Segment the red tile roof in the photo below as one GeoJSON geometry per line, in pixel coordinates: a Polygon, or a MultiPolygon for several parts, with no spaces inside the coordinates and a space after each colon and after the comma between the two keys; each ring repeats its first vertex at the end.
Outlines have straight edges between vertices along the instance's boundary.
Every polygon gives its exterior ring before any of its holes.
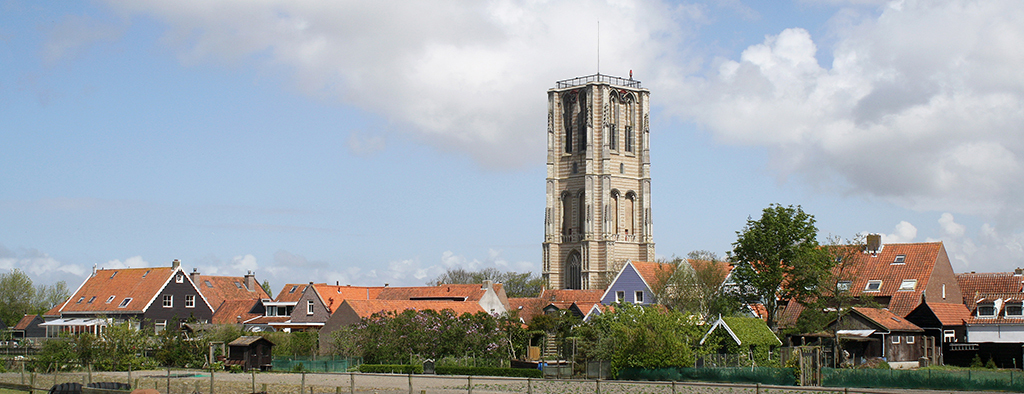
{"type": "Polygon", "coordinates": [[[856,313],[884,328],[889,331],[918,332],[923,332],[924,330],[903,318],[896,315],[886,309],[874,308],[855,307],[851,309],[856,313]]]}
{"type": "Polygon", "coordinates": [[[215,308],[215,312],[212,316],[211,323],[216,324],[231,324],[243,322],[263,315],[256,313],[249,313],[260,300],[228,300],[223,302],[215,308]]]}
{"type": "Polygon", "coordinates": [[[473,302],[447,301],[398,300],[347,300],[345,301],[359,317],[364,318],[369,317],[375,313],[386,311],[391,312],[401,312],[409,309],[422,311],[423,310],[432,310],[437,311],[450,310],[459,315],[466,313],[474,314],[480,312],[484,312],[479,303],[473,302]]]}
{"type": "Polygon", "coordinates": [[[358,300],[376,299],[381,292],[386,287],[362,287],[345,285],[345,286],[318,284],[314,284],[313,289],[327,308],[329,312],[333,313],[342,302],[349,299],[358,300]]]}
{"type": "Polygon", "coordinates": [[[480,301],[486,291],[481,284],[445,284],[437,286],[409,287],[388,287],[383,289],[379,294],[377,299],[384,300],[405,300],[428,299],[440,299],[445,298],[460,299],[463,301],[480,301]]]}
{"type": "Polygon", "coordinates": [[[156,296],[176,270],[170,267],[154,267],[150,268],[100,269],[91,277],[87,279],[64,306],[61,310],[62,313],[75,312],[103,312],[108,311],[120,313],[131,312],[136,313],[141,312],[156,296]],[[131,302],[124,308],[118,308],[125,298],[132,298],[131,302]]]}
{"type": "Polygon", "coordinates": [[[60,316],[60,309],[64,306],[64,302],[60,303],[59,303],[49,310],[42,315],[44,318],[47,317],[52,317],[59,318],[60,316]]]}
{"type": "Polygon", "coordinates": [[[308,284],[285,284],[281,291],[277,293],[277,298],[273,301],[280,302],[298,302],[302,295],[307,285],[308,284]]]}
{"type": "Polygon", "coordinates": [[[548,302],[541,298],[509,298],[510,311],[517,311],[518,315],[523,321],[525,323],[529,324],[534,316],[538,315],[543,313],[543,308],[548,305],[548,302]]]}
{"type": "Polygon", "coordinates": [[[24,330],[28,329],[32,321],[36,319],[37,315],[24,315],[19,321],[13,328],[15,330],[24,330]]]}
{"type": "Polygon", "coordinates": [[[596,289],[580,290],[574,290],[566,289],[562,290],[544,289],[537,298],[544,300],[548,303],[564,303],[571,304],[575,302],[600,302],[605,290],[596,289]]]}
{"type": "Polygon", "coordinates": [[[642,279],[653,289],[659,287],[659,283],[673,273],[676,268],[674,264],[666,263],[649,262],[639,261],[632,261],[628,264],[631,264],[642,279]]]}
{"type": "Polygon", "coordinates": [[[965,321],[969,319],[971,315],[969,311],[964,304],[941,303],[931,303],[927,305],[943,326],[950,326],[963,325],[965,321]]]}
{"type": "Polygon", "coordinates": [[[1022,285],[1023,276],[1016,276],[1013,272],[993,273],[972,273],[955,274],[963,295],[963,302],[970,310],[974,310],[977,301],[987,295],[1006,294],[1020,294],[1024,288],[1022,285]]]}
{"type": "MultiPolygon", "coordinates": [[[[221,276],[197,275],[198,279],[193,280],[195,285],[211,306],[215,309],[225,301],[230,300],[252,300],[269,299],[270,297],[257,280],[253,289],[248,289],[245,284],[245,277],[221,276]]],[[[190,276],[190,278],[195,278],[195,276],[190,276]]]]}

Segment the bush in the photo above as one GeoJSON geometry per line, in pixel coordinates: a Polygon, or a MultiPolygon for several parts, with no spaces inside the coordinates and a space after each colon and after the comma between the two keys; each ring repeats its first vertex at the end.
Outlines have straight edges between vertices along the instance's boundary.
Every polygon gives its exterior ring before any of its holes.
{"type": "Polygon", "coordinates": [[[412,373],[419,374],[423,373],[423,364],[413,365],[385,364],[363,364],[358,367],[358,372],[371,373],[393,373],[408,374],[412,373]]]}
{"type": "Polygon", "coordinates": [[[485,376],[518,377],[543,378],[543,372],[537,369],[513,368],[472,367],[446,366],[439,366],[435,368],[435,373],[439,375],[462,375],[485,376]]]}
{"type": "Polygon", "coordinates": [[[980,355],[976,354],[972,360],[971,364],[970,362],[970,367],[973,368],[979,368],[983,367],[982,360],[981,362],[980,355]]]}
{"type": "Polygon", "coordinates": [[[992,357],[991,359],[991,356],[987,362],[986,361],[985,368],[992,369],[997,369],[997,366],[992,357]]]}

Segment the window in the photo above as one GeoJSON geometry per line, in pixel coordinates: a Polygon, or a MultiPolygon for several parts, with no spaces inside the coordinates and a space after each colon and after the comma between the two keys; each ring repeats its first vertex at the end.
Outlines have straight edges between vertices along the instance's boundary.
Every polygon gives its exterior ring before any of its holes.
{"type": "MultiPolygon", "coordinates": [[[[113,296],[112,294],[106,301],[107,304],[111,303],[115,298],[114,294],[113,296]]],[[[91,301],[90,302],[91,304],[91,301]]]]}
{"type": "Polygon", "coordinates": [[[943,335],[943,342],[950,343],[955,342],[955,331],[953,330],[944,330],[943,335]]]}
{"type": "Polygon", "coordinates": [[[905,264],[905,260],[906,256],[904,255],[897,255],[892,263],[893,264],[905,264]]]}
{"type": "MultiPolygon", "coordinates": [[[[92,296],[88,302],[86,303],[89,304],[90,304],[94,302],[97,297],[96,296],[92,296]]],[[[108,302],[109,304],[109,301],[108,302]]]]}
{"type": "Polygon", "coordinates": [[[1005,311],[1005,315],[1008,317],[1024,317],[1024,305],[1020,302],[1011,302],[1006,304],[1005,311]]]}
{"type": "Polygon", "coordinates": [[[156,334],[160,334],[165,328],[167,323],[166,320],[160,320],[155,322],[154,329],[156,334]]]}
{"type": "Polygon", "coordinates": [[[195,295],[185,295],[185,307],[188,308],[194,308],[195,306],[195,295]]]}
{"type": "Polygon", "coordinates": [[[176,283],[183,283],[184,276],[180,274],[178,274],[175,279],[176,283]]]}
{"type": "Polygon", "coordinates": [[[275,306],[267,306],[266,313],[265,315],[268,316],[277,316],[277,307],[275,306]]]}
{"type": "Polygon", "coordinates": [[[839,281],[836,286],[838,291],[847,291],[850,289],[852,282],[850,281],[839,281]]]}
{"type": "Polygon", "coordinates": [[[150,270],[148,270],[143,274],[142,278],[145,278],[150,272],[150,270]]]}
{"type": "Polygon", "coordinates": [[[897,344],[901,343],[900,336],[898,335],[892,335],[891,338],[891,343],[896,344],[897,344]]]}
{"type": "Polygon", "coordinates": [[[980,317],[994,317],[996,312],[995,313],[995,308],[994,303],[990,303],[978,304],[977,309],[977,315],[980,317]]]}
{"type": "Polygon", "coordinates": [[[111,275],[109,279],[113,279],[117,273],[117,271],[114,271],[111,275]]]}
{"type": "Polygon", "coordinates": [[[204,280],[204,282],[208,288],[213,288],[213,287],[212,283],[208,280],[204,280]]]}
{"type": "Polygon", "coordinates": [[[634,302],[637,303],[643,303],[644,301],[644,295],[643,291],[636,291],[634,297],[634,302]]]}
{"type": "Polygon", "coordinates": [[[915,342],[915,336],[906,336],[905,341],[908,344],[914,344],[915,342]]]}
{"type": "Polygon", "coordinates": [[[563,122],[564,142],[564,149],[565,153],[571,153],[573,145],[573,136],[572,121],[574,109],[575,95],[571,92],[570,92],[563,95],[562,100],[562,107],[563,113],[562,118],[563,122]]]}
{"type": "Polygon", "coordinates": [[[79,298],[76,302],[78,304],[80,304],[83,300],[84,302],[85,297],[83,296],[79,298]]]}
{"type": "Polygon", "coordinates": [[[294,286],[290,289],[289,294],[290,294],[295,292],[297,288],[297,286],[294,286]]]}
{"type": "Polygon", "coordinates": [[[907,279],[902,281],[900,286],[899,289],[901,291],[911,291],[915,289],[916,287],[917,280],[915,279],[907,279]]]}
{"type": "Polygon", "coordinates": [[[173,295],[164,295],[163,297],[163,301],[162,306],[165,308],[169,308],[173,307],[173,295]]]}
{"type": "Polygon", "coordinates": [[[312,315],[314,312],[314,302],[311,300],[307,300],[307,315],[312,315]]]}
{"type": "Polygon", "coordinates": [[[609,125],[609,130],[608,141],[609,149],[614,151],[618,149],[618,145],[617,143],[618,138],[616,126],[615,124],[609,125]]]}
{"type": "Polygon", "coordinates": [[[882,281],[878,280],[869,280],[866,286],[864,291],[869,292],[879,292],[882,284],[882,281]]]}
{"type": "Polygon", "coordinates": [[[243,286],[239,283],[241,282],[235,281],[234,283],[237,288],[241,289],[242,287],[243,286]]]}
{"type": "Polygon", "coordinates": [[[132,298],[128,297],[127,297],[120,303],[118,307],[120,308],[124,308],[127,307],[132,300],[132,298]]]}
{"type": "Polygon", "coordinates": [[[616,291],[616,302],[624,302],[624,291],[616,291]]]}
{"type": "Polygon", "coordinates": [[[625,150],[628,152],[633,152],[633,148],[634,142],[633,144],[634,135],[633,130],[631,126],[625,126],[625,150]]]}
{"type": "Polygon", "coordinates": [[[620,170],[620,174],[624,174],[624,163],[620,163],[619,170],[620,170]]]}

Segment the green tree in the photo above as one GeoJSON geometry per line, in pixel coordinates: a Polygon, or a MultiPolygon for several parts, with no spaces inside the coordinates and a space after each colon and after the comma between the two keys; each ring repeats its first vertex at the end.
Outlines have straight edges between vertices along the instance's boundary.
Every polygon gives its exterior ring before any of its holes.
{"type": "Polygon", "coordinates": [[[36,290],[33,302],[35,310],[34,311],[35,314],[42,314],[49,310],[55,306],[64,302],[70,297],[70,290],[65,281],[60,281],[51,286],[43,285],[38,286],[36,290]]]}
{"type": "Polygon", "coordinates": [[[624,303],[616,306],[614,310],[594,317],[590,322],[576,327],[575,334],[581,339],[578,346],[578,352],[584,358],[595,360],[611,360],[613,375],[625,368],[638,368],[651,369],[671,367],[692,367],[695,363],[694,347],[699,340],[701,333],[694,316],[657,307],[645,307],[624,303]]]}
{"type": "Polygon", "coordinates": [[[268,280],[264,280],[261,285],[262,289],[263,288],[270,298],[273,298],[273,295],[270,284],[268,280]]]}
{"type": "Polygon", "coordinates": [[[784,206],[773,204],[763,210],[761,218],[757,220],[749,218],[743,230],[737,232],[738,238],[729,254],[729,260],[734,265],[733,278],[742,290],[738,293],[742,300],[749,303],[762,303],[766,310],[766,322],[773,331],[777,331],[777,314],[782,302],[792,299],[802,302],[816,298],[820,291],[819,280],[829,273],[834,262],[818,243],[814,217],[804,212],[800,206],[784,206]]]}
{"type": "Polygon", "coordinates": [[[34,302],[36,291],[29,276],[19,269],[16,268],[7,273],[0,274],[0,318],[9,327],[13,327],[24,315],[33,313],[36,310],[34,302]]]}
{"type": "Polygon", "coordinates": [[[738,299],[723,289],[722,285],[728,274],[728,263],[723,261],[713,252],[701,250],[688,253],[687,259],[674,256],[671,260],[658,261],[672,266],[672,268],[658,273],[652,288],[658,303],[678,311],[692,313],[707,321],[711,316],[724,315],[728,316],[737,313],[741,307],[738,299]]]}
{"type": "Polygon", "coordinates": [[[482,283],[486,280],[490,280],[495,283],[502,283],[507,296],[516,298],[521,297],[534,297],[538,296],[543,286],[543,279],[531,272],[520,273],[514,272],[504,272],[494,268],[486,268],[480,271],[469,271],[462,268],[453,268],[425,283],[430,286],[444,284],[473,284],[482,283]]]}

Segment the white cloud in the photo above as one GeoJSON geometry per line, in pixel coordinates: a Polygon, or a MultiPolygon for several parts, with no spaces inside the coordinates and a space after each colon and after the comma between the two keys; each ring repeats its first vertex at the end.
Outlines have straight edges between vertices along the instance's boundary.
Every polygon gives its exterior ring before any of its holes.
{"type": "Polygon", "coordinates": [[[918,229],[907,221],[901,221],[895,226],[894,233],[883,235],[882,243],[904,243],[913,242],[917,235],[918,229]]]}
{"type": "Polygon", "coordinates": [[[259,267],[255,257],[251,254],[247,254],[233,257],[230,266],[233,272],[238,273],[232,275],[242,275],[250,271],[256,271],[259,267]]]}
{"type": "Polygon", "coordinates": [[[150,267],[149,263],[144,260],[141,256],[135,256],[127,258],[123,261],[115,259],[116,260],[109,260],[106,264],[99,268],[109,269],[132,268],[137,268],[150,267]]]}
{"type": "Polygon", "coordinates": [[[85,267],[81,265],[63,262],[42,251],[35,249],[19,249],[12,251],[0,244],[0,271],[8,272],[17,269],[28,274],[36,285],[54,283],[59,280],[64,280],[71,286],[77,285],[91,271],[91,267],[85,267]]]}
{"type": "Polygon", "coordinates": [[[846,188],[850,192],[880,197],[907,208],[1006,217],[1018,223],[1024,214],[1019,202],[1024,200],[1024,129],[1024,73],[1019,72],[1024,60],[1024,23],[1024,8],[1015,1],[927,1],[910,0],[890,3],[874,14],[840,13],[835,20],[836,45],[829,49],[834,60],[830,67],[821,66],[815,56],[819,49],[808,32],[799,28],[788,29],[746,49],[739,60],[718,60],[716,72],[705,77],[662,81],[679,89],[656,89],[680,104],[667,109],[711,129],[719,141],[768,147],[773,155],[773,166],[781,176],[796,174],[823,188],[846,188]]]}
{"type": "Polygon", "coordinates": [[[705,20],[702,7],[654,2],[613,1],[477,2],[419,1],[400,4],[359,1],[292,1],[238,2],[176,1],[147,1],[109,2],[111,8],[129,15],[149,15],[169,26],[164,41],[178,52],[182,63],[217,62],[231,67],[250,62],[261,62],[257,67],[291,72],[296,87],[310,95],[338,100],[382,116],[394,128],[443,149],[467,153],[484,165],[497,167],[520,166],[542,160],[545,141],[545,92],[557,80],[595,73],[597,66],[597,21],[601,21],[601,72],[625,76],[633,68],[639,79],[677,74],[686,37],[705,20]]]}
{"type": "Polygon", "coordinates": [[[988,223],[983,224],[976,230],[976,235],[972,236],[965,225],[956,222],[954,216],[949,213],[943,213],[938,220],[942,236],[938,239],[927,239],[931,242],[942,241],[955,271],[960,272],[972,271],[983,272],[1006,272],[1018,267],[1024,267],[1024,231],[1000,230],[988,223]]]}

